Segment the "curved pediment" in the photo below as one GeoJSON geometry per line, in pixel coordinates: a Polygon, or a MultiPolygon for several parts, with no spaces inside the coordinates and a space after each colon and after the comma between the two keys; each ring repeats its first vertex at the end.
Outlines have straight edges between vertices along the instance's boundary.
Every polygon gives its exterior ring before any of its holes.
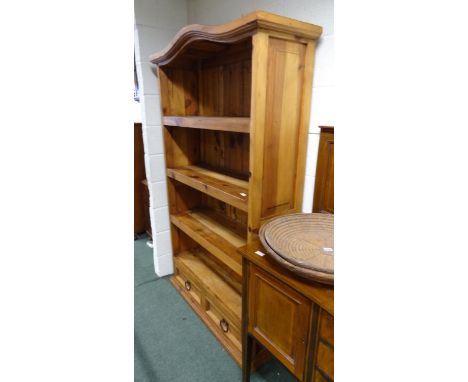
{"type": "Polygon", "coordinates": [[[239,19],[220,25],[206,25],[194,24],[186,26],[179,31],[168,46],[163,50],[150,56],[150,61],[155,64],[161,66],[169,64],[188,50],[192,48],[207,54],[220,51],[223,44],[235,43],[249,38],[255,31],[260,29],[293,35],[297,38],[301,38],[314,40],[319,38],[322,32],[322,27],[262,11],[255,11],[239,19]]]}

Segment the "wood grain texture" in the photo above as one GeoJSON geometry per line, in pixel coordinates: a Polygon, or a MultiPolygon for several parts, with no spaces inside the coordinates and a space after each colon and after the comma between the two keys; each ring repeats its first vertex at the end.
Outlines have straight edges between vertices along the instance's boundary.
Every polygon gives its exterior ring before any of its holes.
{"type": "Polygon", "coordinates": [[[324,374],[331,379],[335,378],[334,377],[334,353],[332,348],[320,341],[318,345],[317,353],[317,357],[316,368],[320,370],[322,375],[324,374]]]}
{"type": "Polygon", "coordinates": [[[145,232],[146,228],[145,221],[145,204],[144,186],[141,182],[146,178],[145,171],[144,156],[144,152],[141,123],[134,123],[134,235],[145,232]]]}
{"type": "Polygon", "coordinates": [[[315,369],[315,373],[313,378],[312,381],[315,382],[329,382],[333,381],[332,379],[328,378],[327,377],[324,373],[320,372],[322,371],[318,369],[315,369]]]}
{"type": "Polygon", "coordinates": [[[309,299],[333,316],[334,314],[334,289],[333,287],[317,283],[300,277],[277,264],[268,257],[268,255],[262,257],[254,253],[257,251],[267,253],[257,238],[238,250],[242,256],[252,263],[265,270],[265,271],[281,281],[290,286],[309,299]]]}
{"type": "Polygon", "coordinates": [[[302,207],[305,176],[305,160],[303,160],[307,155],[307,149],[310,115],[310,111],[312,87],[308,85],[311,84],[313,80],[314,67],[315,63],[315,55],[316,41],[308,41],[306,47],[304,61],[304,70],[302,91],[301,104],[298,132],[298,145],[297,164],[295,184],[295,199],[294,204],[296,209],[300,211],[302,207]]]}
{"type": "Polygon", "coordinates": [[[218,307],[228,319],[239,324],[241,316],[241,296],[235,290],[230,287],[214,272],[196,256],[189,252],[185,252],[176,257],[176,263],[179,269],[183,269],[185,274],[192,281],[196,283],[205,295],[209,296],[212,302],[217,304],[218,307]]]}
{"type": "Polygon", "coordinates": [[[144,228],[146,233],[148,237],[152,242],[153,239],[151,222],[150,213],[150,196],[149,192],[148,183],[146,179],[140,182],[143,186],[142,194],[143,196],[143,208],[144,224],[144,228]]]}
{"type": "Polygon", "coordinates": [[[190,69],[168,68],[159,68],[158,73],[160,81],[161,102],[162,116],[190,116],[198,114],[198,77],[196,72],[190,69]]]}
{"type": "Polygon", "coordinates": [[[250,136],[247,134],[206,130],[201,130],[200,153],[200,161],[204,166],[220,172],[230,173],[233,176],[248,180],[249,168],[249,152],[250,136]]]}
{"type": "Polygon", "coordinates": [[[244,181],[197,166],[188,166],[177,168],[167,168],[167,176],[209,195],[225,202],[244,211],[247,211],[248,191],[248,182],[244,181]]]}
{"type": "Polygon", "coordinates": [[[271,37],[267,34],[258,33],[254,38],[253,67],[257,69],[252,72],[252,85],[255,90],[251,105],[251,124],[250,169],[251,177],[249,199],[249,238],[255,238],[262,223],[273,216],[301,211],[304,180],[308,125],[310,113],[310,99],[315,47],[315,42],[306,43],[271,37]]]}
{"type": "MultiPolygon", "coordinates": [[[[216,306],[209,297],[212,292],[207,289],[205,283],[198,284],[197,277],[194,278],[191,273],[184,273],[188,268],[177,261],[175,263],[176,274],[171,278],[171,282],[176,288],[182,296],[207,326],[209,329],[227,350],[238,364],[241,365],[241,355],[239,331],[236,330],[226,333],[221,330],[218,319],[220,310],[216,310],[218,315],[213,314],[213,307],[216,306]],[[191,289],[187,291],[185,282],[189,280],[191,289]]],[[[240,326],[240,320],[235,318],[231,323],[235,323],[240,326]]],[[[216,293],[221,292],[215,285],[214,289],[216,293]]],[[[220,302],[220,306],[224,306],[224,302],[220,302]]],[[[223,285],[221,280],[219,285],[223,285]]],[[[230,310],[226,306],[225,309],[230,310]]],[[[231,325],[231,329],[235,324],[231,325]]]]}
{"type": "Polygon", "coordinates": [[[219,224],[214,214],[210,214],[209,211],[199,210],[196,210],[176,215],[171,215],[171,222],[207,250],[224,263],[229,268],[240,276],[242,274],[241,265],[241,256],[237,252],[237,248],[245,244],[245,240],[226,225],[219,224]]]}
{"type": "Polygon", "coordinates": [[[242,294],[242,275],[240,275],[233,270],[226,266],[226,264],[211,253],[199,245],[197,245],[189,250],[195,255],[202,261],[211,269],[219,275],[226,283],[240,294],[242,294]]]}
{"type": "Polygon", "coordinates": [[[308,328],[311,305],[309,301],[293,289],[276,279],[256,266],[252,266],[249,271],[249,306],[248,331],[287,367],[297,378],[301,379],[304,372],[306,348],[306,340],[309,334],[308,328]]]}
{"type": "Polygon", "coordinates": [[[199,80],[199,96],[200,114],[204,116],[250,117],[251,78],[251,48],[250,48],[248,57],[244,58],[242,53],[242,59],[234,62],[216,59],[207,61],[207,60],[200,61],[198,72],[199,80]],[[210,61],[210,65],[206,64],[210,61]]]}
{"type": "Polygon", "coordinates": [[[183,252],[176,257],[175,262],[176,275],[172,277],[172,282],[179,290],[185,299],[198,314],[217,338],[229,351],[238,364],[241,364],[241,345],[240,328],[241,323],[240,314],[241,295],[226,284],[222,278],[196,256],[190,252],[183,252]],[[221,323],[223,321],[227,324],[227,329],[223,330],[221,323]]]}
{"type": "Polygon", "coordinates": [[[161,66],[169,64],[188,47],[195,42],[200,40],[204,41],[224,43],[234,43],[245,39],[252,35],[259,29],[271,32],[276,32],[287,36],[302,37],[314,40],[318,39],[322,32],[322,27],[262,11],[254,11],[240,18],[225,24],[212,26],[194,24],[185,27],[180,30],[168,46],[163,50],[150,56],[150,61],[161,66]]]}
{"type": "Polygon", "coordinates": [[[192,128],[214,130],[227,131],[245,133],[249,133],[250,129],[250,119],[243,117],[210,117],[194,116],[188,117],[166,116],[163,119],[163,124],[169,126],[175,126],[192,128]]]}
{"type": "Polygon", "coordinates": [[[253,36],[252,81],[251,120],[251,134],[249,159],[250,165],[249,200],[248,231],[248,241],[257,236],[260,225],[263,189],[264,151],[265,147],[264,143],[266,111],[267,85],[268,49],[269,39],[268,34],[260,31],[253,36]]]}
{"type": "Polygon", "coordinates": [[[229,225],[241,235],[246,237],[247,229],[247,213],[243,211],[210,196],[206,194],[201,194],[201,208],[208,209],[219,215],[223,217],[223,223],[229,225]]]}
{"type": "Polygon", "coordinates": [[[254,344],[259,341],[288,368],[299,380],[308,382],[333,381],[334,371],[333,287],[324,286],[308,280],[304,280],[273,262],[267,256],[259,256],[256,252],[262,247],[249,245],[239,249],[243,256],[243,317],[242,332],[244,357],[243,362],[243,382],[249,381],[251,355],[254,344]]]}
{"type": "Polygon", "coordinates": [[[331,315],[322,310],[321,314],[320,329],[320,337],[323,341],[324,340],[333,346],[334,344],[334,317],[331,315]]]}
{"type": "MultiPolygon", "coordinates": [[[[181,288],[180,277],[195,277],[197,263],[178,261],[189,253],[217,276],[217,283],[240,293],[242,274],[240,258],[237,248],[255,240],[262,221],[274,215],[298,211],[301,207],[310,101],[310,92],[314,62],[315,42],[321,33],[321,27],[258,11],[221,26],[188,26],[178,33],[168,48],[152,56],[153,63],[158,64],[170,214],[175,268],[180,275],[172,280],[185,298],[235,359],[240,362],[240,342],[221,331],[216,321],[227,319],[235,337],[240,337],[240,323],[227,315],[221,302],[208,293],[208,279],[199,276],[191,293],[181,288]]],[[[253,365],[258,364],[257,345],[252,343],[253,365]]],[[[305,369],[297,362],[293,368],[305,369]]]]}
{"type": "Polygon", "coordinates": [[[313,212],[321,212],[334,214],[334,127],[321,127],[318,155],[317,162],[315,184],[314,191],[313,212]]]}
{"type": "Polygon", "coordinates": [[[321,309],[317,304],[312,303],[312,312],[310,316],[309,327],[309,336],[307,342],[307,350],[305,370],[303,380],[308,382],[313,380],[315,370],[316,360],[316,349],[319,338],[318,330],[320,313],[321,309]]]}
{"type": "Polygon", "coordinates": [[[261,218],[268,217],[295,210],[296,183],[300,136],[300,128],[301,102],[303,86],[305,51],[306,47],[304,44],[270,38],[269,49],[268,77],[270,80],[267,85],[267,106],[265,124],[265,128],[268,133],[264,135],[265,145],[268,149],[264,152],[263,189],[268,190],[262,194],[262,205],[261,218]]]}

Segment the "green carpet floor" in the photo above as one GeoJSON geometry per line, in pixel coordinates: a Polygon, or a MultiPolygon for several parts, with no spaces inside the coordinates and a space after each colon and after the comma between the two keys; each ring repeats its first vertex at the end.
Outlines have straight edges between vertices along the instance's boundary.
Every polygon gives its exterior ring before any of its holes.
{"type": "MultiPolygon", "coordinates": [[[[135,255],[134,272],[135,288],[134,295],[135,299],[134,314],[134,368],[135,382],[241,382],[241,370],[238,366],[189,306],[171,285],[168,277],[158,278],[154,272],[152,249],[146,246],[146,238],[135,240],[135,255]]],[[[273,360],[254,373],[251,378],[252,382],[274,381],[278,382],[297,381],[279,362],[273,360]]]]}

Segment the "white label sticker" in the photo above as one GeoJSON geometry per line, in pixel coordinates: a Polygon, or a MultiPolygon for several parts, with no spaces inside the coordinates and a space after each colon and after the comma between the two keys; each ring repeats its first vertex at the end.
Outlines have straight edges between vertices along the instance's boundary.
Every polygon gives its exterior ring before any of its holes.
{"type": "Polygon", "coordinates": [[[254,253],[256,253],[258,255],[263,257],[264,256],[266,255],[262,252],[258,250],[254,253]]]}
{"type": "Polygon", "coordinates": [[[248,195],[247,194],[242,192],[239,194],[244,197],[248,195]]]}
{"type": "Polygon", "coordinates": [[[323,247],[323,251],[328,252],[333,252],[333,248],[325,247],[323,247]]]}

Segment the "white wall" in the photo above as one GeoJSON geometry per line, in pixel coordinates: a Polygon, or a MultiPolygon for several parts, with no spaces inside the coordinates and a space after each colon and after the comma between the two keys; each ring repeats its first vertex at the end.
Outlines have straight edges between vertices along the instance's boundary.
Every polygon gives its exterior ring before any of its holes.
{"type": "Polygon", "coordinates": [[[141,122],[141,104],[134,100],[131,100],[132,104],[133,118],[134,122],[142,123],[141,122]]]}
{"type": "Polygon", "coordinates": [[[162,135],[162,131],[158,80],[155,74],[155,66],[149,62],[149,56],[165,47],[174,36],[179,29],[187,24],[187,5],[186,0],[135,0],[135,56],[140,89],[141,116],[145,156],[145,164],[150,193],[150,212],[153,235],[155,272],[160,276],[167,275],[173,273],[172,248],[170,237],[168,205],[162,135]]]}
{"type": "Polygon", "coordinates": [[[310,124],[303,206],[303,212],[311,212],[312,205],[319,137],[319,125],[334,125],[334,5],[333,0],[239,0],[235,1],[229,0],[188,0],[188,23],[219,24],[230,21],[255,10],[263,10],[322,26],[323,32],[317,47],[313,86],[310,124]]]}
{"type": "Polygon", "coordinates": [[[156,0],[135,0],[135,55],[141,95],[140,97],[146,171],[150,188],[150,213],[153,232],[155,272],[161,276],[173,273],[171,240],[170,239],[168,205],[162,137],[159,90],[154,65],[149,63],[149,55],[163,49],[170,41],[181,27],[191,23],[210,24],[219,24],[230,21],[257,9],[263,10],[319,25],[324,28],[322,36],[317,47],[312,97],[312,104],[307,159],[303,211],[310,212],[312,207],[313,193],[319,136],[318,125],[334,125],[333,105],[334,89],[334,75],[333,0],[156,0]]]}

